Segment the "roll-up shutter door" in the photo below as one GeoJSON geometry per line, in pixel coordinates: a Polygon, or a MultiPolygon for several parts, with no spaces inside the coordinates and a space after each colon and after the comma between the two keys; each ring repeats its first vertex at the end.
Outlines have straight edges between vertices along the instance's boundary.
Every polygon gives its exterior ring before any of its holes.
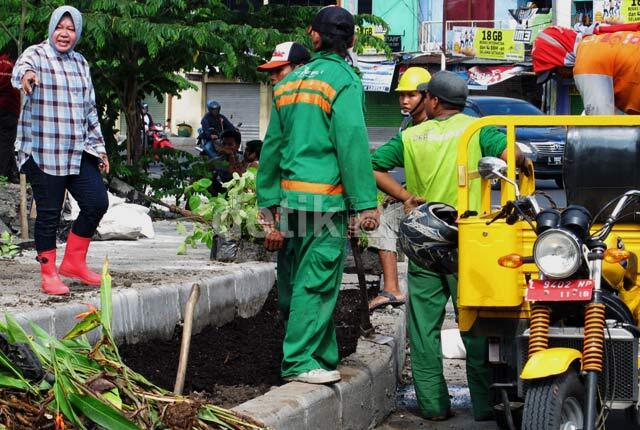
{"type": "Polygon", "coordinates": [[[245,84],[209,83],[207,86],[207,100],[216,100],[221,106],[221,113],[224,115],[236,126],[240,121],[242,124],[239,130],[241,132],[243,144],[251,140],[259,139],[259,120],[260,98],[260,87],[256,84],[245,84]]]}

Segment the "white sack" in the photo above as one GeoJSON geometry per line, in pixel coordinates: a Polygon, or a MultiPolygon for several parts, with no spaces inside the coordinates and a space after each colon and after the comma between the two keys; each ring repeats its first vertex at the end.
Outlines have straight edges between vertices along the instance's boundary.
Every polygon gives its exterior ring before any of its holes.
{"type": "Polygon", "coordinates": [[[441,339],[442,353],[444,358],[451,359],[466,359],[466,352],[460,333],[458,329],[448,329],[441,331],[441,339]]]}
{"type": "MultiPolygon", "coordinates": [[[[148,214],[149,208],[140,205],[125,203],[125,199],[116,196],[108,191],[109,204],[109,208],[103,217],[98,227],[96,237],[99,240],[136,240],[141,237],[152,238],[155,236],[152,220],[148,214]]],[[[70,194],[67,194],[71,209],[70,214],[65,214],[65,220],[75,220],[80,212],[79,206],[70,194]]]]}

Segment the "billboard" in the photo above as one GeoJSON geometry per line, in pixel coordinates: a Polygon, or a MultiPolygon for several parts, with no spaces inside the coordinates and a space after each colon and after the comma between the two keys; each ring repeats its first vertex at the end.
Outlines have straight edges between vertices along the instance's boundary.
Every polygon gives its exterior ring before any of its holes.
{"type": "Polygon", "coordinates": [[[500,29],[469,27],[454,27],[453,55],[458,56],[466,56],[480,58],[510,61],[524,61],[524,41],[517,41],[522,35],[516,35],[516,30],[512,29],[500,29]]]}
{"type": "Polygon", "coordinates": [[[640,21],[640,0],[593,0],[593,13],[595,22],[614,24],[637,22],[640,21]]]}

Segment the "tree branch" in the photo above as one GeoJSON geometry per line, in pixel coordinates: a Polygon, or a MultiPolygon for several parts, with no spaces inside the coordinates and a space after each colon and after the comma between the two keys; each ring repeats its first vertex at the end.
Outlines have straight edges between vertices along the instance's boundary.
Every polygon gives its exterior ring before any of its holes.
{"type": "Polygon", "coordinates": [[[4,22],[0,21],[0,25],[14,42],[21,52],[18,39],[12,34],[4,22]]]}

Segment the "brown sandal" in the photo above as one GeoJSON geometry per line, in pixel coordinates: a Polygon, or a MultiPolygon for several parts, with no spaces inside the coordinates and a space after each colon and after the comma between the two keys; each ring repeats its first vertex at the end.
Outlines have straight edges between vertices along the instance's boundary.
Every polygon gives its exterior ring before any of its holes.
{"type": "Polygon", "coordinates": [[[424,418],[430,421],[438,422],[445,421],[455,416],[455,414],[452,409],[448,409],[445,414],[446,415],[442,415],[424,418]]]}

